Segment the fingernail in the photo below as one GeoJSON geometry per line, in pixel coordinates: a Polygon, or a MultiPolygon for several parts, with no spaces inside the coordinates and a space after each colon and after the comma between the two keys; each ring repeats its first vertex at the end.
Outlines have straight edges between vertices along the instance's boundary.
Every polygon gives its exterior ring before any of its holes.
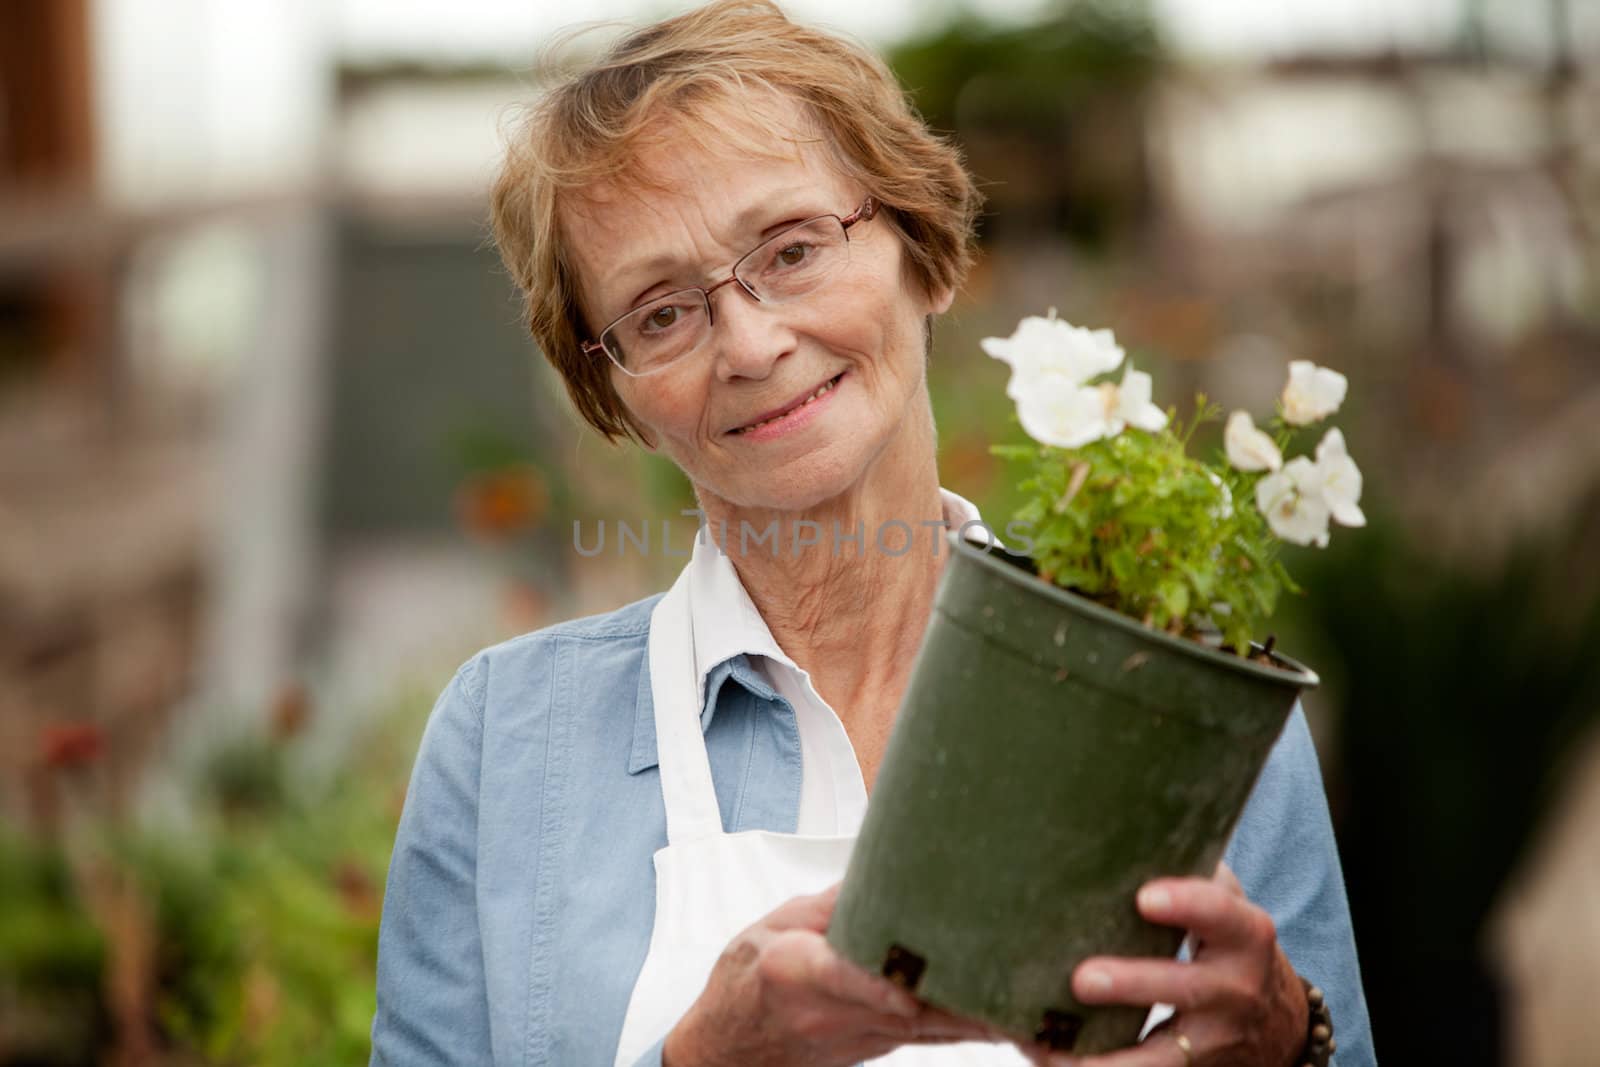
{"type": "Polygon", "coordinates": [[[1151,911],[1165,911],[1171,906],[1170,894],[1166,889],[1157,887],[1143,889],[1139,895],[1139,901],[1142,908],[1151,911]]]}
{"type": "Polygon", "coordinates": [[[1085,992],[1102,994],[1109,993],[1113,985],[1111,976],[1103,970],[1093,969],[1084,972],[1080,980],[1085,992]]]}

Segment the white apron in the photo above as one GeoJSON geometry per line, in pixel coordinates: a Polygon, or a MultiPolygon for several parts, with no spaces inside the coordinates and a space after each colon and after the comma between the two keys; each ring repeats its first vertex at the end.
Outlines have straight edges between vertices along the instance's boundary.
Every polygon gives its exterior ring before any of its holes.
{"type": "MultiPolygon", "coordinates": [[[[701,993],[720,954],[735,935],[792,897],[819,892],[843,877],[854,836],[806,836],[765,831],[724,832],[701,727],[690,610],[687,568],[652,611],[648,645],[660,774],[667,818],[668,844],[653,855],[656,880],[655,918],[649,949],[626,1012],[615,1067],[628,1067],[677,1023],[701,993]]],[[[1028,1060],[1012,1045],[969,1042],[942,1046],[906,1046],[870,1062],[895,1067],[1028,1067],[1028,1060]]]]}

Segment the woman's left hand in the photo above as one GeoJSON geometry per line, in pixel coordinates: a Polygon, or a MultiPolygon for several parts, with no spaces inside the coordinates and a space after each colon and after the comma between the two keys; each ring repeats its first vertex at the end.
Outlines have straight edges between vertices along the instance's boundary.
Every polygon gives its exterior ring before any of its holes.
{"type": "Polygon", "coordinates": [[[1142,917],[1154,923],[1188,929],[1194,944],[1191,963],[1169,959],[1094,957],[1082,961],[1073,974],[1073,992],[1083,1003],[1146,1006],[1163,1003],[1175,1006],[1176,1016],[1132,1048],[1093,1057],[1033,1054],[1037,1062],[1090,1067],[1291,1067],[1304,1045],[1309,1012],[1303,986],[1279,944],[1271,916],[1246,898],[1241,884],[1224,864],[1213,878],[1166,878],[1150,881],[1138,892],[1137,905],[1142,917]],[[1178,1038],[1180,1033],[1190,1046],[1187,1054],[1178,1038]]]}

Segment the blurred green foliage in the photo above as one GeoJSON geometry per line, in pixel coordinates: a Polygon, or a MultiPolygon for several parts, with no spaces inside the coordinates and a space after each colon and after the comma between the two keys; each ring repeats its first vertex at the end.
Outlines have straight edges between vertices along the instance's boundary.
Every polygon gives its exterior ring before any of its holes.
{"type": "Polygon", "coordinates": [[[144,1035],[166,1062],[269,1065],[365,1064],[375,1000],[374,975],[383,883],[412,753],[425,709],[406,699],[374,731],[351,746],[346,763],[318,780],[301,770],[296,738],[257,737],[230,744],[216,753],[193,784],[194,821],[182,827],[79,823],[60,841],[30,840],[12,831],[0,836],[0,1064],[98,1064],[131,1043],[117,997],[145,1005],[144,1035]],[[123,885],[136,908],[108,910],[95,886],[123,885]]]}
{"type": "Polygon", "coordinates": [[[94,1063],[93,1037],[101,1027],[99,987],[106,954],[104,938],[77,899],[63,852],[0,827],[0,1062],[94,1063]]]}
{"type": "Polygon", "coordinates": [[[911,91],[921,113],[935,127],[950,130],[976,123],[1034,131],[1047,130],[1064,122],[1085,102],[1147,83],[1160,66],[1161,50],[1156,21],[1147,0],[1071,0],[1059,3],[1042,20],[1022,25],[1000,24],[970,10],[963,10],[939,29],[894,47],[888,55],[898,77],[911,91]]]}
{"type": "Polygon", "coordinates": [[[989,201],[990,210],[980,229],[986,238],[999,229],[1021,238],[1062,237],[1086,249],[1103,249],[1137,228],[1148,213],[1142,113],[1146,92],[1165,60],[1149,0],[1061,0],[1035,21],[1023,25],[994,21],[964,9],[937,29],[891,48],[888,60],[931,126],[955,134],[989,201]]]}

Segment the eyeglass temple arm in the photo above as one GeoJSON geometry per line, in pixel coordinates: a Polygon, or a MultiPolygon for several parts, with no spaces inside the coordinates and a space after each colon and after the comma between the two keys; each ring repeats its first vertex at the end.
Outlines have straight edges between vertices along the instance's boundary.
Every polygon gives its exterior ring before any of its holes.
{"type": "Polygon", "coordinates": [[[843,228],[847,229],[859,221],[867,221],[873,218],[877,212],[879,205],[874,197],[868,196],[859,208],[854,212],[840,221],[843,228]]]}

